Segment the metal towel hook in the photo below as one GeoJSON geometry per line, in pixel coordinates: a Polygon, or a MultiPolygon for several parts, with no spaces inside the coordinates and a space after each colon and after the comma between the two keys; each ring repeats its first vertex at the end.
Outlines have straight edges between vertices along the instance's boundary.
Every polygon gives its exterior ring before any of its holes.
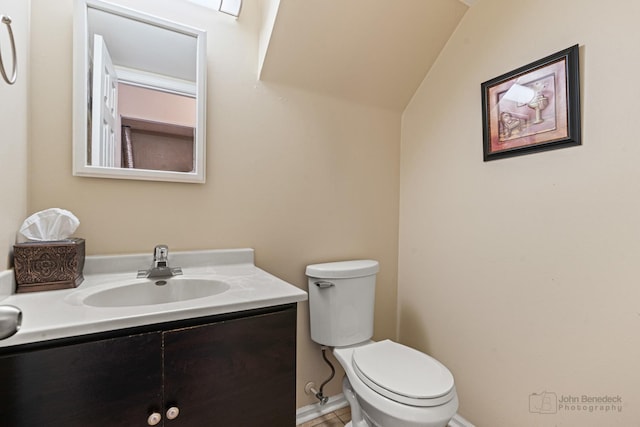
{"type": "Polygon", "coordinates": [[[12,74],[10,78],[7,75],[4,64],[2,58],[1,49],[0,52],[0,72],[7,83],[11,85],[15,83],[17,75],[17,58],[15,42],[13,32],[11,26],[12,21],[10,17],[4,15],[0,15],[0,19],[2,23],[6,25],[9,34],[11,45],[13,65],[12,70],[12,74]]]}

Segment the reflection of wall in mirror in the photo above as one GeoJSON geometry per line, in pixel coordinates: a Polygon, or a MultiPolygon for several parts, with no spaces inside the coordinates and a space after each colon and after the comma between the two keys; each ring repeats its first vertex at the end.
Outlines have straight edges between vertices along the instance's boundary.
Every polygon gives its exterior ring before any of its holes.
{"type": "Polygon", "coordinates": [[[120,115],[130,117],[185,126],[195,127],[196,123],[196,102],[195,98],[121,83],[119,83],[118,91],[119,100],[118,107],[120,115]]]}
{"type": "Polygon", "coordinates": [[[193,170],[193,141],[196,118],[196,103],[194,98],[156,90],[119,83],[119,112],[122,122],[122,126],[129,126],[128,132],[123,132],[123,167],[140,169],[165,170],[183,172],[189,172],[193,170]],[[185,135],[185,128],[189,131],[190,135],[185,135]]]}

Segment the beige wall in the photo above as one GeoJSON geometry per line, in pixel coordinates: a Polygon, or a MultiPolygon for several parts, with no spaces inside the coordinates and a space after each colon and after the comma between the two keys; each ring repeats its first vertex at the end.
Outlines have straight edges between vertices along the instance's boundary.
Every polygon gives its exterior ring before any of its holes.
{"type": "Polygon", "coordinates": [[[640,65],[639,28],[640,5],[636,2],[587,2],[579,0],[480,0],[469,11],[404,113],[402,129],[400,228],[398,295],[400,340],[432,353],[454,372],[461,401],[461,414],[479,426],[636,426],[640,417],[639,329],[640,325],[640,145],[637,138],[638,104],[637,70],[640,65]],[[574,44],[580,43],[583,146],[484,163],[482,159],[482,137],[480,83],[574,44]],[[561,411],[556,414],[534,414],[529,411],[529,395],[546,391],[566,396],[622,396],[622,412],[561,411]]]}
{"type": "MultiPolygon", "coordinates": [[[[16,238],[16,233],[27,214],[27,152],[28,122],[27,107],[29,35],[29,1],[21,0],[0,0],[0,14],[11,17],[18,58],[18,75],[15,85],[8,85],[0,76],[0,195],[2,199],[0,206],[0,271],[10,267],[10,254],[16,238]]],[[[9,38],[6,25],[0,24],[0,46],[6,71],[11,74],[13,64],[9,38]]]]}
{"type": "MultiPolygon", "coordinates": [[[[71,176],[72,1],[32,0],[32,124],[29,210],[34,211],[54,206],[70,209],[82,222],[76,234],[86,238],[88,254],[148,252],[158,243],[167,243],[171,250],[248,247],[256,248],[256,265],[306,290],[305,266],[310,263],[364,257],[378,259],[382,264],[377,296],[376,329],[378,338],[395,335],[400,114],[342,102],[257,81],[259,17],[254,0],[247,1],[240,21],[185,3],[166,11],[163,3],[154,0],[118,2],[208,30],[207,183],[203,185],[82,178],[71,176]]],[[[311,402],[302,392],[306,381],[322,382],[329,371],[321,362],[319,347],[309,341],[307,303],[301,303],[299,312],[298,391],[300,407],[311,402]]],[[[324,391],[334,395],[340,391],[339,377],[324,391]]]]}

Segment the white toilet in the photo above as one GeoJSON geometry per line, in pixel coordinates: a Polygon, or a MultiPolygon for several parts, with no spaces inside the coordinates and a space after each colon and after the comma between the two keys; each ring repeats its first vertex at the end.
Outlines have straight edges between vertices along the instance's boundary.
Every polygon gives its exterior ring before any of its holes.
{"type": "Polygon", "coordinates": [[[370,340],[373,334],[373,329],[376,274],[379,268],[377,260],[356,260],[310,265],[306,268],[309,286],[310,319],[312,340],[324,346],[333,347],[333,354],[345,370],[346,376],[343,380],[343,391],[351,407],[352,421],[346,426],[355,427],[445,427],[458,410],[458,401],[452,374],[444,365],[426,354],[389,340],[374,342],[370,340]]]}

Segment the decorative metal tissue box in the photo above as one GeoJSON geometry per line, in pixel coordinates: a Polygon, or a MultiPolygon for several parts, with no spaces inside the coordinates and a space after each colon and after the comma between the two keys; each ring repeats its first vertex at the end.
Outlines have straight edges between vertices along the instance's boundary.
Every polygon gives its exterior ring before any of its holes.
{"type": "Polygon", "coordinates": [[[84,279],[83,272],[85,257],[85,240],[80,238],[72,238],[58,241],[38,242],[27,242],[14,245],[14,268],[17,287],[16,293],[74,288],[78,286],[84,279]]]}

